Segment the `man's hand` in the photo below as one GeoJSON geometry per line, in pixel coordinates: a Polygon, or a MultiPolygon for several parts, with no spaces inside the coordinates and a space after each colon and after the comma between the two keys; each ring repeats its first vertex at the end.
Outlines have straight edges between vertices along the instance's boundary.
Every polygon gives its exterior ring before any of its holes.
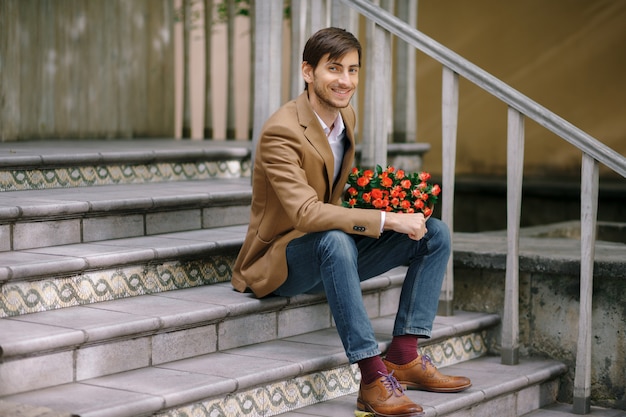
{"type": "Polygon", "coordinates": [[[386,212],[385,217],[384,230],[393,230],[397,232],[407,234],[411,239],[420,240],[427,233],[426,220],[422,213],[402,213],[386,212]]]}

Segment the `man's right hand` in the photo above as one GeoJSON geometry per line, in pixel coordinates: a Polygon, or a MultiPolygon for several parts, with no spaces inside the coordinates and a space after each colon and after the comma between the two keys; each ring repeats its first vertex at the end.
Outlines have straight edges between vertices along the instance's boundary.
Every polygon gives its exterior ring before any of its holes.
{"type": "Polygon", "coordinates": [[[392,230],[401,233],[407,234],[411,239],[420,240],[427,232],[426,223],[426,219],[422,213],[402,213],[386,212],[385,217],[384,230],[392,230]]]}

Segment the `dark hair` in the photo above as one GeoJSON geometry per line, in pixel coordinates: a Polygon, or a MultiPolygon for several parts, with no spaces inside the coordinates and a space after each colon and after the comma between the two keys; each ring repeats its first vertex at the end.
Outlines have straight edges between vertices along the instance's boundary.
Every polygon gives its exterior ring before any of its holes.
{"type": "Polygon", "coordinates": [[[343,29],[334,27],[330,27],[319,30],[308,39],[303,50],[303,61],[306,62],[315,69],[322,57],[329,53],[328,60],[333,60],[341,57],[355,49],[358,53],[359,67],[361,64],[361,47],[360,43],[353,34],[343,29]]]}

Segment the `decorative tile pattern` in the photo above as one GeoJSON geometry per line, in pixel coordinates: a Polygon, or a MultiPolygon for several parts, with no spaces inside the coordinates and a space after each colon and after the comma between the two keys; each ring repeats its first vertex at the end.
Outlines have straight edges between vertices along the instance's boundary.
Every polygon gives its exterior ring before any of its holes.
{"type": "Polygon", "coordinates": [[[0,171],[0,191],[9,191],[79,187],[99,185],[156,183],[170,181],[197,180],[215,178],[226,178],[249,177],[251,173],[251,164],[249,159],[239,160],[184,162],[168,162],[149,164],[140,164],[62,167],[46,169],[28,169],[0,171]]]}
{"type": "Polygon", "coordinates": [[[48,279],[33,281],[10,282],[0,286],[0,317],[6,317],[116,299],[229,281],[231,276],[235,259],[235,255],[215,255],[201,260],[176,261],[140,266],[132,266],[110,270],[93,271],[66,277],[52,277],[48,279]]]}
{"type": "MultiPolygon", "coordinates": [[[[350,365],[326,371],[322,371],[285,381],[278,382],[261,387],[232,394],[224,398],[215,399],[170,410],[156,417],[265,417],[278,415],[310,405],[357,392],[360,380],[360,373],[356,365],[350,365]]],[[[436,366],[447,366],[481,356],[487,353],[487,348],[484,342],[485,332],[452,337],[439,343],[419,348],[422,354],[429,355],[436,366]]]]}
{"type": "Polygon", "coordinates": [[[274,416],[306,406],[356,392],[360,381],[360,374],[356,365],[352,365],[314,373],[300,377],[236,393],[221,399],[215,399],[174,409],[160,415],[156,417],[256,417],[274,416]]]}
{"type": "Polygon", "coordinates": [[[422,347],[420,347],[421,354],[429,356],[434,364],[438,367],[443,367],[470,360],[481,356],[487,353],[487,346],[485,342],[486,335],[486,331],[479,333],[473,333],[461,336],[450,337],[443,342],[422,347]]]}

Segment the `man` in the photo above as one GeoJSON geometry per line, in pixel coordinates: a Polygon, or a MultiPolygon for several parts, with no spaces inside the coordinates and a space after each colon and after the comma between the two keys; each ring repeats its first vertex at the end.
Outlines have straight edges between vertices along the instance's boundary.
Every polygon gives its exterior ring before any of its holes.
{"type": "Polygon", "coordinates": [[[422,408],[404,396],[403,386],[439,392],[458,392],[471,386],[468,378],[441,375],[428,358],[418,355],[417,339],[430,337],[443,278],[450,251],[449,231],[445,224],[434,218],[426,220],[422,214],[403,214],[341,207],[341,197],[354,160],[354,141],[355,113],[349,103],[358,85],[361,62],[361,45],[352,34],[342,29],[328,28],[316,32],[305,45],[301,70],[306,85],[305,90],[298,98],[284,105],[265,123],[259,139],[253,170],[253,194],[248,232],[234,268],[232,283],[239,292],[250,288],[259,298],[268,295],[291,296],[303,293],[325,292],[349,362],[358,364],[362,376],[357,405],[358,409],[384,416],[413,416],[421,414],[422,408]],[[394,267],[409,264],[402,289],[390,347],[384,361],[363,303],[360,282],[380,274],[394,267]]]}

